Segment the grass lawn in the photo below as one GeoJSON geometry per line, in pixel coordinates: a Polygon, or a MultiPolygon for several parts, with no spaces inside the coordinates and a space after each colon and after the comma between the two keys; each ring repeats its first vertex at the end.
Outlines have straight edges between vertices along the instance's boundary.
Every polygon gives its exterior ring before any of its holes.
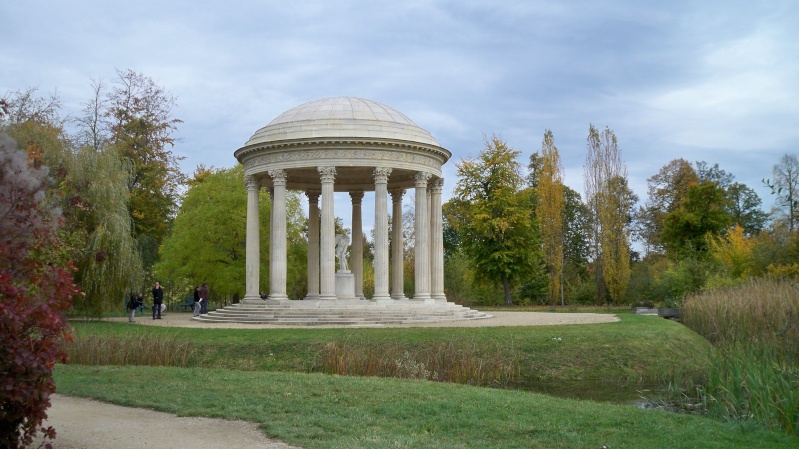
{"type": "Polygon", "coordinates": [[[152,408],[185,416],[204,416],[255,421],[271,436],[305,448],[595,448],[773,448],[799,447],[799,438],[757,429],[753,424],[739,424],[630,406],[558,398],[524,391],[494,389],[422,380],[324,375],[324,351],[332,344],[354,354],[398,354],[397,350],[418,353],[425,348],[456,348],[476,360],[516,360],[522,382],[558,385],[604,384],[608,389],[627,384],[661,384],[677,373],[698,373],[707,369],[711,348],[705,340],[682,325],[656,317],[636,316],[622,310],[618,312],[621,322],[589,325],[476,328],[268,329],[165,328],[105,322],[75,323],[75,336],[130,340],[141,337],[192,343],[189,367],[59,365],[55,375],[58,393],[93,398],[129,406],[152,408]]]}
{"type": "Polygon", "coordinates": [[[170,328],[152,326],[131,326],[126,323],[98,322],[85,323],[75,322],[75,336],[101,335],[119,337],[147,335],[189,341],[193,347],[192,366],[241,370],[295,372],[320,372],[324,363],[320,355],[332,344],[360,353],[385,353],[401,351],[417,352],[426,347],[448,345],[466,349],[474,357],[516,361],[519,366],[521,381],[529,383],[583,381],[598,381],[616,384],[629,383],[651,384],[667,381],[676,373],[695,373],[706,369],[710,346],[704,339],[678,323],[651,316],[638,316],[622,310],[620,322],[588,325],[456,328],[266,329],[170,328]]]}
{"type": "Polygon", "coordinates": [[[55,376],[59,393],[92,398],[129,406],[152,408],[184,416],[201,416],[248,420],[259,423],[268,435],[305,448],[528,448],[640,448],[799,448],[799,438],[756,429],[751,426],[722,422],[700,417],[608,404],[555,398],[539,394],[415,380],[366,378],[312,374],[188,368],[59,365],[55,376]]]}

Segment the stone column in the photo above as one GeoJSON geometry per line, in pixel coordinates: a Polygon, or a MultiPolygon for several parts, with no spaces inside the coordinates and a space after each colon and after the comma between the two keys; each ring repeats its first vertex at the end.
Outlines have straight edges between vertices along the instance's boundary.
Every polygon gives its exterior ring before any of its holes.
{"type": "MultiPolygon", "coordinates": [[[[433,251],[432,246],[432,212],[431,203],[432,201],[431,184],[432,181],[429,181],[426,191],[427,195],[427,206],[426,204],[428,231],[428,249],[427,253],[428,257],[428,268],[432,271],[432,255],[433,251]]],[[[431,288],[432,286],[432,272],[428,276],[428,287],[427,291],[432,292],[431,288]]]]}
{"type": "Polygon", "coordinates": [[[286,226],[286,174],[284,170],[271,170],[267,173],[273,178],[273,211],[271,219],[270,240],[273,246],[270,251],[272,255],[270,269],[270,293],[269,298],[272,300],[284,300],[288,299],[286,294],[287,272],[287,249],[286,226]]]}
{"type": "Polygon", "coordinates": [[[405,190],[400,188],[389,191],[392,198],[392,228],[391,251],[391,295],[392,299],[397,300],[406,299],[404,292],[404,262],[402,208],[402,198],[405,190]]]}
{"type": "Polygon", "coordinates": [[[246,241],[245,295],[243,300],[260,300],[259,289],[260,257],[260,241],[259,202],[259,194],[260,184],[257,178],[247,174],[244,178],[244,184],[247,191],[246,241]]]}
{"type": "Polygon", "coordinates": [[[392,169],[380,167],[374,169],[375,187],[375,259],[374,263],[375,277],[375,290],[373,300],[378,301],[390,301],[389,288],[388,257],[388,224],[387,201],[387,182],[392,169]]]}
{"type": "Polygon", "coordinates": [[[309,202],[308,243],[307,271],[308,275],[308,293],[305,299],[314,300],[319,298],[320,278],[319,270],[320,266],[319,252],[320,248],[319,243],[320,232],[319,223],[319,206],[318,202],[321,191],[316,190],[310,190],[306,192],[309,202]]]}
{"type": "Polygon", "coordinates": [[[430,264],[429,258],[430,254],[429,241],[429,216],[427,204],[427,184],[432,174],[425,172],[418,172],[415,176],[415,244],[414,250],[415,264],[415,289],[414,300],[421,300],[427,302],[431,302],[430,289],[430,264]]]}
{"type": "Polygon", "coordinates": [[[336,299],[335,288],[335,238],[334,209],[334,181],[336,173],[335,167],[329,166],[317,168],[320,175],[322,187],[321,191],[322,199],[320,231],[320,289],[319,300],[325,300],[336,299]]]}
{"type": "Polygon", "coordinates": [[[437,302],[446,302],[447,300],[444,291],[444,264],[443,231],[442,198],[441,198],[444,182],[443,178],[439,178],[433,181],[431,188],[431,208],[430,212],[431,220],[431,240],[430,244],[431,250],[431,297],[437,302]]]}
{"type": "MultiPolygon", "coordinates": [[[[274,209],[275,205],[274,196],[274,187],[269,185],[266,189],[270,199],[270,213],[269,217],[270,227],[269,225],[270,232],[269,239],[268,260],[268,264],[270,272],[269,277],[269,282],[271,283],[271,268],[274,264],[273,248],[275,247],[274,238],[274,234],[272,231],[272,217],[274,217],[274,209]]],[[[271,291],[271,286],[270,284],[269,291],[271,291]]]]}
{"type": "Polygon", "coordinates": [[[351,266],[355,284],[355,297],[359,299],[364,299],[363,290],[363,240],[362,217],[362,200],[365,193],[361,191],[349,192],[352,202],[352,235],[351,258],[351,266]]]}

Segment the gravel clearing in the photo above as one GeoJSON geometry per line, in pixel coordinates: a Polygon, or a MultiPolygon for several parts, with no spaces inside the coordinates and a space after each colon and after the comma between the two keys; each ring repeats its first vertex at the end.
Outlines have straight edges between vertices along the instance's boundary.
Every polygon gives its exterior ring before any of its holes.
{"type": "MultiPolygon", "coordinates": [[[[52,444],[55,449],[96,449],[181,448],[204,449],[240,447],[258,449],[302,449],[266,437],[255,423],[216,419],[179,417],[170,414],[144,409],[124,407],[86,399],[70,397],[56,394],[51,397],[52,406],[47,411],[49,418],[44,425],[53,425],[57,431],[57,437],[52,444]]],[[[587,324],[617,322],[620,318],[610,314],[575,313],[513,312],[492,312],[493,318],[476,320],[388,326],[381,327],[477,327],[587,324]]],[[[284,325],[221,323],[205,323],[192,320],[191,313],[164,313],[162,320],[154,320],[146,314],[136,317],[136,322],[130,325],[154,325],[170,327],[231,328],[288,328],[284,325]]],[[[293,326],[311,329],[331,326],[293,326]]],[[[110,321],[127,321],[127,318],[114,318],[110,321]]]]}
{"type": "MultiPolygon", "coordinates": [[[[611,314],[581,313],[518,312],[498,312],[488,312],[494,317],[485,319],[451,321],[407,324],[394,324],[375,326],[370,327],[472,327],[518,326],[555,325],[608,323],[619,321],[618,316],[611,314]]],[[[314,326],[240,323],[224,323],[202,322],[193,320],[191,313],[171,312],[165,312],[160,320],[154,320],[146,313],[142,316],[137,316],[134,325],[154,325],[168,327],[221,328],[247,329],[270,328],[308,328],[306,329],[344,327],[351,328],[356,326],[335,326],[313,325],[314,326]]],[[[110,318],[109,321],[126,322],[128,318],[110,318]]]]}

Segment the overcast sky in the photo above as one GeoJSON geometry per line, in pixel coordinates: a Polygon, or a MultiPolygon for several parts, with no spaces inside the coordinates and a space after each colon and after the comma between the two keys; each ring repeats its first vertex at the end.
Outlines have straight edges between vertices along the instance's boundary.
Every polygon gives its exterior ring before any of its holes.
{"type": "Polygon", "coordinates": [[[581,193],[588,124],[614,129],[629,173],[630,185],[644,202],[647,179],[674,158],[716,163],[759,193],[767,211],[774,199],[762,185],[782,155],[799,153],[799,3],[795,1],[467,1],[234,1],[26,1],[0,2],[0,94],[37,86],[42,94],[58,91],[67,113],[75,115],[91,96],[91,80],[114,81],[116,70],[132,69],[147,76],[178,98],[174,116],[182,120],[173,152],[185,158],[181,168],[190,175],[198,164],[230,168],[237,163],[232,155],[255,131],[289,108],[315,99],[337,96],[361,97],[381,102],[407,115],[454,154],[444,169],[447,197],[456,183],[455,163],[482,150],[484,135],[496,134],[521,153],[520,162],[526,166],[531,152],[540,151],[544,131],[551,128],[564,163],[566,183],[581,193]]]}

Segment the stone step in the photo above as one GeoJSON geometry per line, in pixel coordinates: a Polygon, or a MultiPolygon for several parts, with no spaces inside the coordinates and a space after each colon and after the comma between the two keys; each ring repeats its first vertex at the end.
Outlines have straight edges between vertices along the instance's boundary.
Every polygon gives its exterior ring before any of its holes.
{"type": "Polygon", "coordinates": [[[370,316],[374,315],[389,316],[414,316],[418,315],[429,316],[445,316],[475,313],[470,311],[432,311],[428,312],[420,311],[327,311],[322,310],[318,311],[296,310],[279,311],[271,310],[218,310],[213,313],[228,314],[274,315],[285,316],[297,316],[302,315],[315,316],[329,314],[327,315],[348,316],[370,316]]]}
{"type": "Polygon", "coordinates": [[[219,322],[259,323],[294,325],[308,325],[377,326],[391,324],[403,324],[444,322],[456,320],[490,319],[491,315],[452,303],[427,304],[405,300],[388,303],[376,303],[368,301],[356,300],[306,301],[265,301],[261,303],[250,301],[246,303],[235,304],[209,313],[193,319],[200,321],[219,322]]]}
{"type": "Polygon", "coordinates": [[[364,304],[294,304],[274,301],[274,303],[255,304],[249,303],[241,303],[228,306],[225,309],[262,310],[295,310],[299,309],[308,310],[414,310],[471,310],[460,305],[440,304],[383,304],[367,302],[364,304]]]}
{"type": "Polygon", "coordinates": [[[226,314],[237,314],[270,315],[292,316],[305,315],[312,316],[323,315],[354,316],[370,316],[374,315],[387,316],[413,316],[417,315],[424,316],[442,316],[459,315],[473,313],[481,313],[472,311],[420,311],[416,310],[404,311],[366,311],[350,310],[342,311],[320,310],[316,311],[302,310],[242,310],[228,309],[224,310],[220,309],[211,313],[226,314]]]}
{"type": "Polygon", "coordinates": [[[235,314],[212,314],[202,315],[202,319],[211,319],[238,320],[243,319],[250,320],[273,321],[290,321],[294,322],[306,320],[309,321],[321,321],[325,320],[348,321],[354,322],[363,321],[435,321],[463,320],[487,318],[490,316],[477,314],[471,315],[428,316],[387,316],[383,317],[375,316],[348,317],[333,315],[311,316],[312,315],[296,316],[286,316],[235,314]]]}

